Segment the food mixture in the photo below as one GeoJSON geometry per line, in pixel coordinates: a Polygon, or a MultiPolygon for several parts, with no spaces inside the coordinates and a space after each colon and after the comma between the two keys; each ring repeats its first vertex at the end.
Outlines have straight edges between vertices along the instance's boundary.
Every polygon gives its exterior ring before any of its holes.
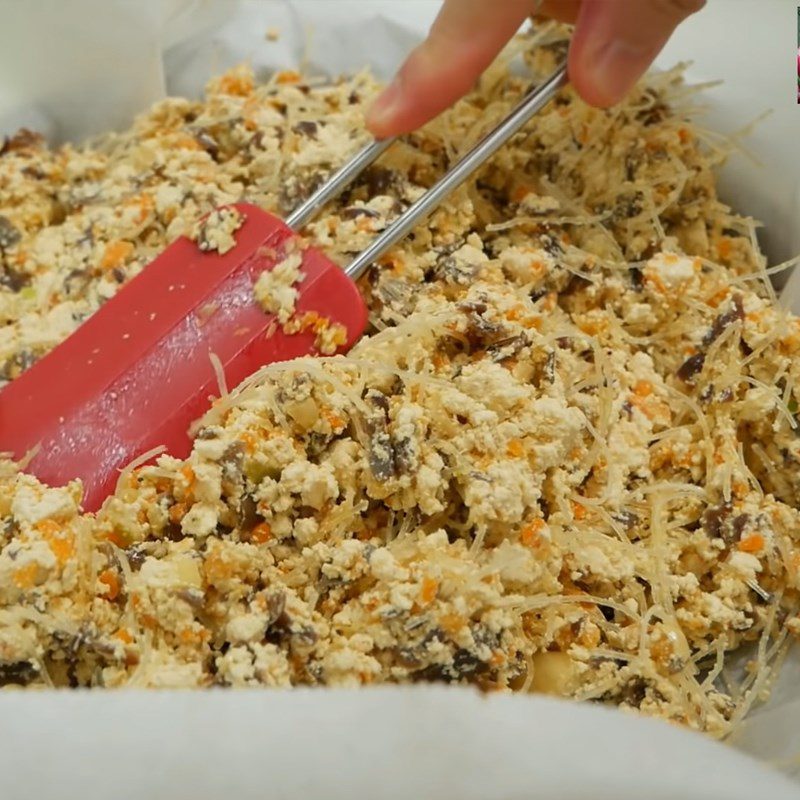
{"type": "MultiPolygon", "coordinates": [[[[361,286],[371,312],[371,332],[348,356],[316,357],[269,366],[217,400],[197,428],[192,454],[122,471],[116,493],[95,516],[80,513],[81,487],[46,488],[8,460],[0,464],[0,685],[95,687],[331,686],[432,681],[473,684],[487,691],[541,691],[638,710],[722,736],[765,694],[800,620],[800,430],[800,321],[777,308],[751,222],[717,199],[713,169],[730,151],[722,140],[687,119],[694,94],[678,70],[648,77],[622,106],[604,112],[586,107],[569,88],[407,240],[371,269],[361,286]]],[[[166,99],[138,118],[127,132],[55,150],[27,130],[5,140],[0,158],[0,371],[9,382],[61,341],[178,235],[191,232],[206,249],[234,247],[237,223],[224,213],[199,230],[198,219],[213,208],[245,199],[284,216],[367,139],[362,113],[379,86],[366,72],[329,83],[284,71],[259,84],[244,66],[210,81],[204,100],[166,99]]],[[[303,234],[343,265],[422,192],[566,52],[564,31],[551,27],[519,39],[456,109],[396,145],[303,234]]],[[[298,261],[257,285],[261,303],[292,325],[298,261]]]]}

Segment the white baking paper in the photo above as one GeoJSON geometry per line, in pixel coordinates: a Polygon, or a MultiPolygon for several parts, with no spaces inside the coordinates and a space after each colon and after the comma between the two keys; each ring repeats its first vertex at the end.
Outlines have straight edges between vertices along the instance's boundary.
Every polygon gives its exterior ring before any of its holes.
{"type": "MultiPolygon", "coordinates": [[[[224,692],[0,693],[0,799],[57,797],[62,800],[149,798],[325,798],[331,800],[408,798],[506,800],[528,798],[736,800],[800,798],[799,786],[735,749],[665,724],[602,708],[531,697],[485,696],[449,688],[387,687],[354,692],[319,690],[224,692]]],[[[260,71],[302,65],[313,73],[334,74],[367,66],[386,79],[423,34],[438,9],[438,0],[0,0],[0,134],[25,124],[43,131],[59,142],[129,125],[133,115],[167,93],[196,95],[210,75],[247,59],[260,71]],[[278,41],[267,40],[267,29],[278,29],[278,41]]],[[[763,241],[772,264],[800,253],[800,159],[797,155],[800,109],[795,103],[795,0],[710,0],[708,7],[679,30],[659,61],[664,66],[691,59],[690,80],[725,79],[724,85],[707,90],[708,128],[732,133],[769,109],[773,113],[742,141],[758,162],[736,157],[724,170],[721,185],[726,201],[766,222],[763,241]]],[[[756,710],[737,738],[735,746],[796,776],[800,771],[800,660],[790,657],[768,706],[756,710]]],[[[800,313],[800,278],[793,278],[783,294],[800,313]]]]}
{"type": "Polygon", "coordinates": [[[798,800],[797,785],[722,744],[651,719],[635,719],[615,710],[542,698],[507,696],[483,697],[473,691],[418,686],[339,691],[301,689],[282,691],[12,693],[0,701],[0,782],[4,799],[114,800],[460,800],[798,800]]]}

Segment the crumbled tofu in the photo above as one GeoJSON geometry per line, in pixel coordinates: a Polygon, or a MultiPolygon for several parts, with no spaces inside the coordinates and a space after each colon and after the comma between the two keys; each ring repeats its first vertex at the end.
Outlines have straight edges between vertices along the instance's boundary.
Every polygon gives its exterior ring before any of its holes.
{"type": "Polygon", "coordinates": [[[300,271],[302,260],[302,252],[296,252],[289,255],[272,268],[263,272],[254,285],[254,293],[256,298],[267,313],[275,314],[282,326],[291,318],[295,311],[295,304],[298,297],[297,285],[302,281],[304,277],[300,271]]]}
{"type": "Polygon", "coordinates": [[[667,289],[673,290],[678,289],[684,284],[692,280],[695,276],[696,272],[699,267],[699,262],[695,259],[670,253],[659,253],[647,262],[646,273],[652,275],[656,280],[660,280],[667,289]]]}
{"type": "Polygon", "coordinates": [[[299,295],[298,285],[303,281],[305,276],[300,270],[302,263],[302,251],[297,251],[290,254],[276,265],[273,269],[264,271],[256,282],[254,292],[256,299],[267,313],[274,314],[284,333],[291,335],[311,331],[315,334],[314,345],[317,352],[323,355],[331,355],[347,342],[347,330],[343,325],[315,312],[307,312],[296,316],[296,305],[299,295]]]}
{"type": "MultiPolygon", "coordinates": [[[[612,111],[591,110],[566,89],[427,221],[381,259],[359,285],[370,313],[370,330],[348,355],[269,365],[214,405],[198,423],[192,453],[135,469],[95,516],[80,513],[80,485],[50,489],[0,460],[0,686],[355,686],[369,683],[439,681],[504,691],[531,689],[617,705],[723,736],[741,708],[741,687],[707,679],[717,658],[754,643],[779,660],[786,632],[800,636],[800,440],[796,432],[800,387],[800,321],[778,309],[753,275],[759,264],[750,222],[718,202],[710,160],[690,124],[669,109],[682,81],[677,71],[646,80],[612,111]]],[[[242,66],[211,81],[203,100],[166,99],[141,116],[130,129],[97,145],[52,149],[24,130],[5,141],[0,159],[0,382],[11,381],[67,336],[178,235],[192,231],[202,250],[229,252],[242,221],[231,205],[243,200],[284,216],[367,140],[362,111],[379,87],[366,72],[319,86],[290,71],[263,86],[242,66]]],[[[452,143],[466,146],[516,101],[528,81],[492,80],[430,127],[389,152],[306,227],[305,238],[343,266],[435,182],[453,156],[452,143]]],[[[265,255],[281,263],[256,281],[255,296],[287,334],[312,334],[318,354],[331,355],[349,340],[338,320],[297,309],[302,252],[291,249],[265,255]]],[[[524,54],[532,77],[548,74],[565,39],[553,28],[553,42],[524,54]]]]}
{"type": "Polygon", "coordinates": [[[244,216],[238,209],[231,207],[224,207],[213,211],[204,219],[196,224],[192,232],[192,238],[197,242],[199,249],[205,252],[216,251],[222,256],[236,246],[235,232],[244,224],[244,216]]]}

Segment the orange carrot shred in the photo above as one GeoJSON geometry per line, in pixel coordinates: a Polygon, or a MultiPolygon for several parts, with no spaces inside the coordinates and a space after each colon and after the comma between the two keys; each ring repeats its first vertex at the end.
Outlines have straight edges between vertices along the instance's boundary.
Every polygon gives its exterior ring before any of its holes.
{"type": "Polygon", "coordinates": [[[264,544],[272,538],[271,527],[268,523],[262,522],[254,527],[250,535],[251,541],[258,544],[264,544]]]}
{"type": "Polygon", "coordinates": [[[420,602],[427,605],[435,599],[439,586],[439,582],[435,579],[429,577],[423,578],[420,594],[420,602]]]}
{"type": "Polygon", "coordinates": [[[107,587],[103,595],[107,600],[112,601],[116,599],[119,595],[120,589],[120,583],[115,571],[106,568],[99,576],[99,581],[107,587]]]}
{"type": "Polygon", "coordinates": [[[100,266],[104,269],[111,269],[124,263],[134,251],[134,245],[130,242],[122,240],[118,240],[107,244],[103,253],[100,266]]]}
{"type": "Polygon", "coordinates": [[[764,537],[759,534],[753,534],[742,539],[738,545],[738,549],[743,552],[750,553],[757,553],[764,549],[766,543],[764,537]]]}
{"type": "Polygon", "coordinates": [[[523,528],[520,535],[520,540],[522,544],[528,547],[535,548],[539,546],[541,542],[541,537],[540,533],[544,526],[543,520],[539,519],[535,519],[523,528]]]}

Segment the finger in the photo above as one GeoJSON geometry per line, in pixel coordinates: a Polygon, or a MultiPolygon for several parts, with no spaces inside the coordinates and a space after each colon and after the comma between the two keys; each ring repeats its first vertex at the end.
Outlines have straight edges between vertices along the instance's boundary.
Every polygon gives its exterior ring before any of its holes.
{"type": "Polygon", "coordinates": [[[607,107],[621,100],[651,64],[678,25],[686,18],[703,7],[705,0],[582,0],[570,49],[568,70],[571,82],[585,101],[599,107],[607,107]]]}
{"type": "Polygon", "coordinates": [[[581,3],[581,0],[542,0],[535,9],[534,13],[536,17],[545,17],[565,23],[573,24],[577,19],[581,3]]]}
{"type": "Polygon", "coordinates": [[[378,98],[368,112],[367,125],[377,138],[384,138],[413,130],[434,117],[470,90],[480,75],[519,28],[535,6],[534,0],[446,0],[427,38],[406,60],[393,82],[378,98]]]}

